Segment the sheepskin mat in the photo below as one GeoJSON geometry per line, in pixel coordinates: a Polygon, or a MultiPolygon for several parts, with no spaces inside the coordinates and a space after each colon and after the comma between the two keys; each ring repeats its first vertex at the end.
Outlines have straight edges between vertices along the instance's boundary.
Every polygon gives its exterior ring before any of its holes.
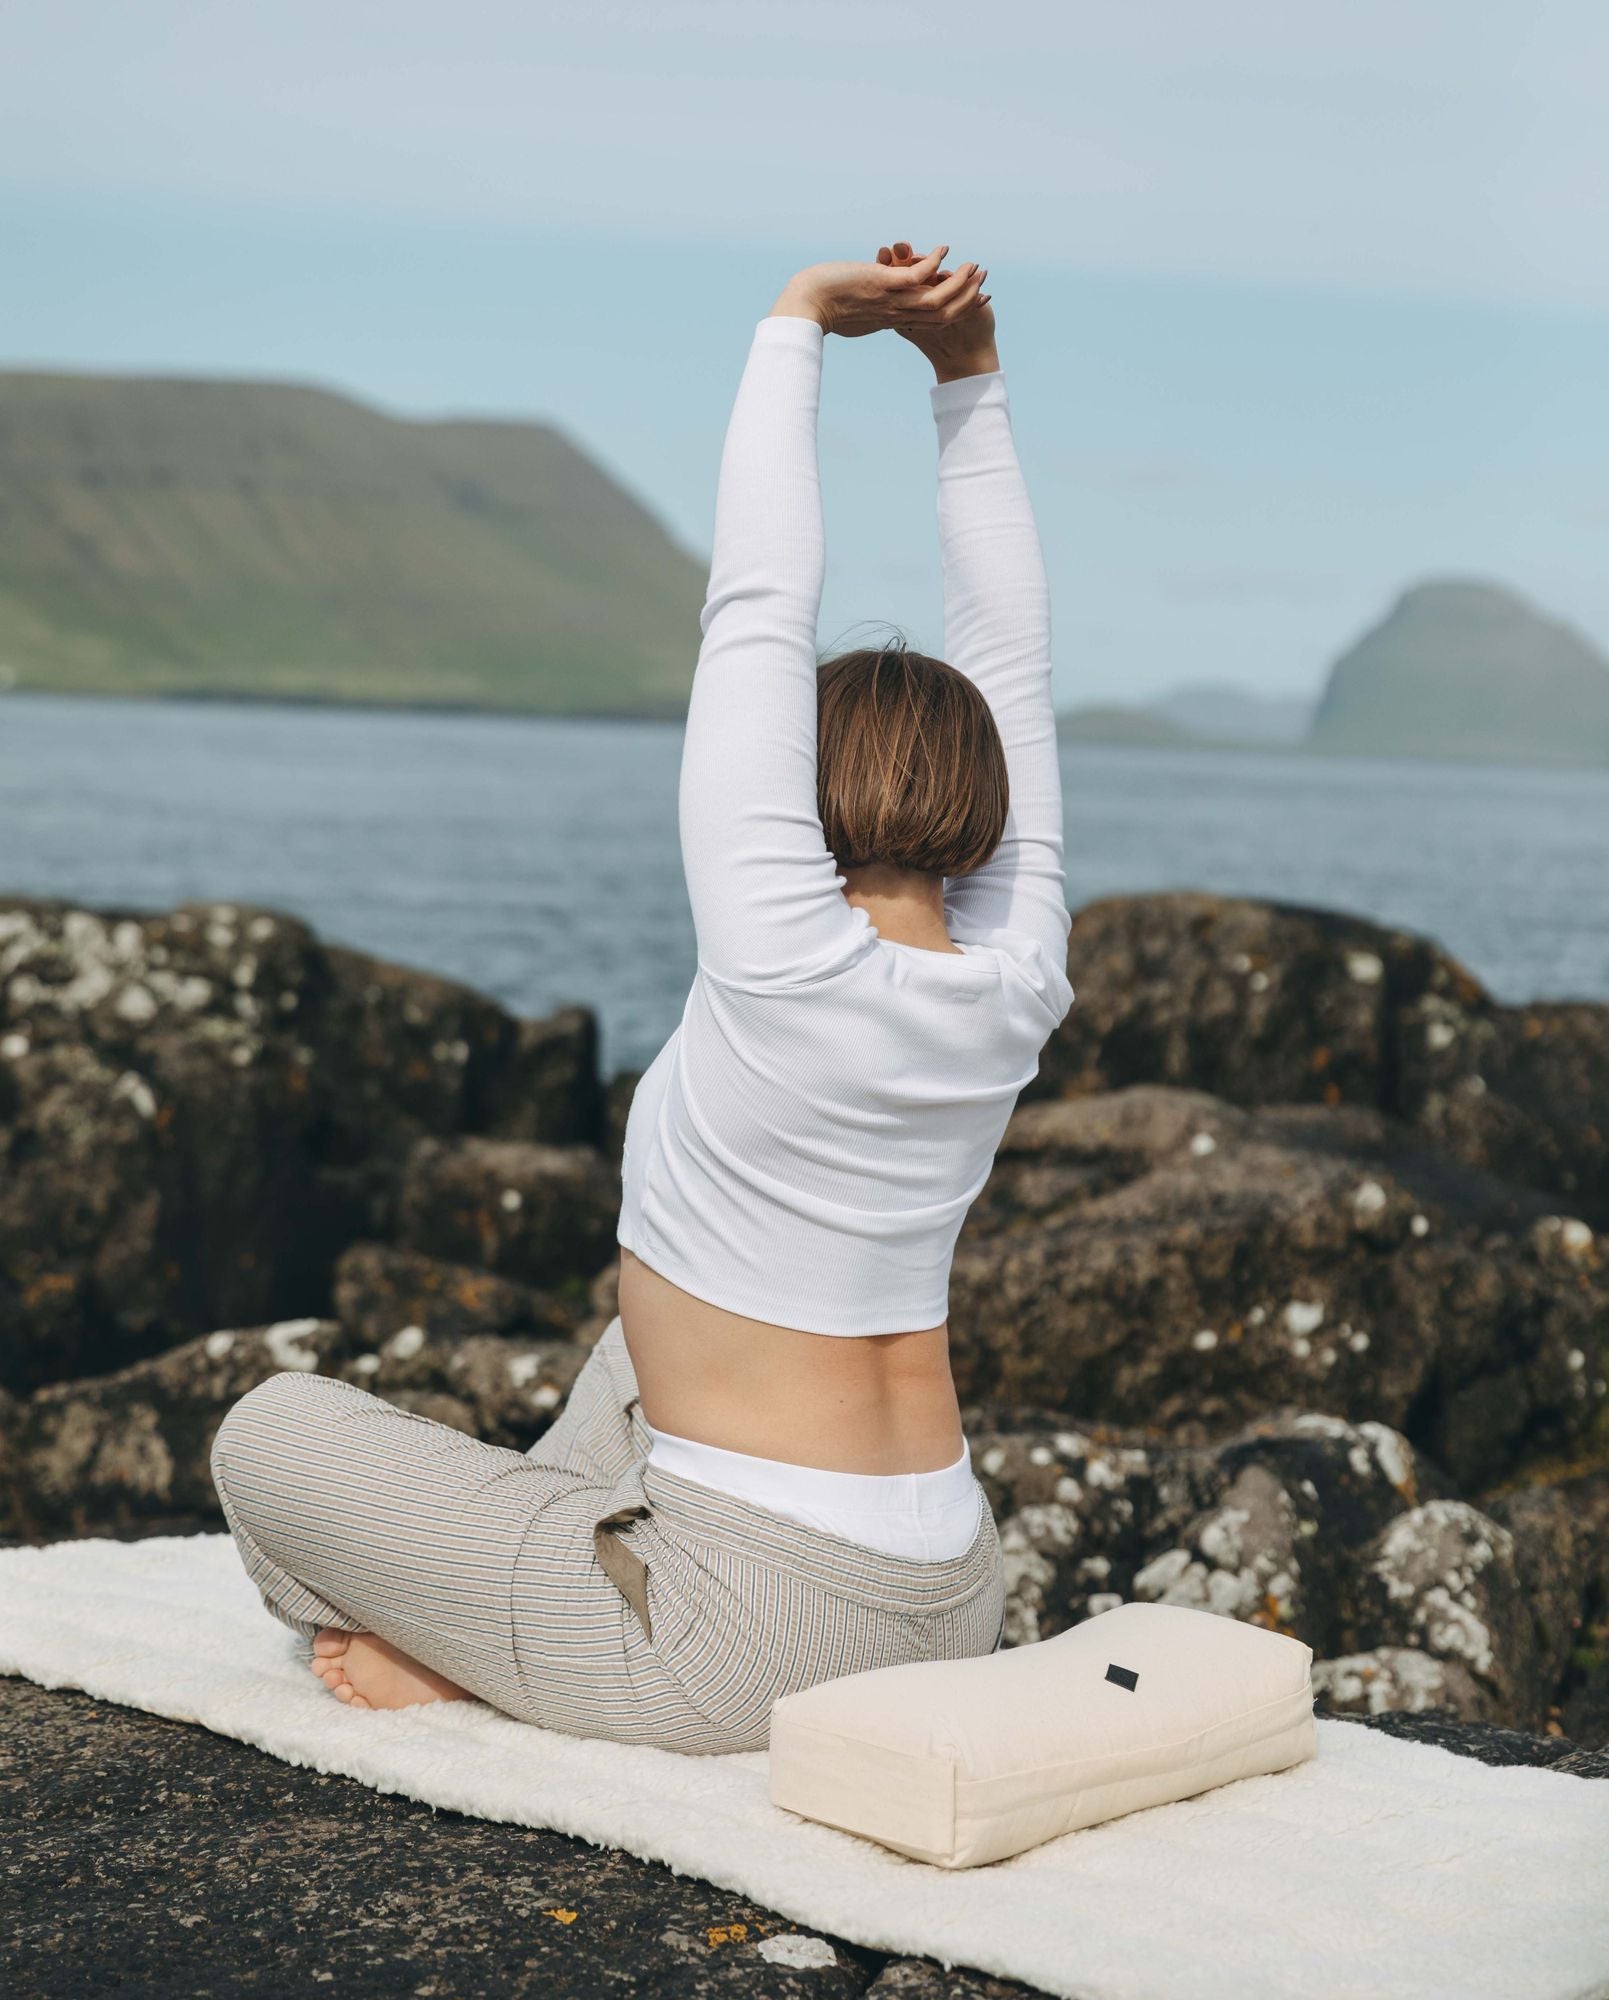
{"type": "Polygon", "coordinates": [[[481,1819],[552,1829],[659,1863],[759,1901],[789,1919],[875,1950],[927,1957],[1021,1980],[1072,2000],[1583,2000],[1609,1992],[1609,1785],[1531,1768],[1497,1768],[1340,1722],[1321,1723],[1315,1761],[1069,1835],[1007,1862],[968,1872],[942,1872],[771,1807],[764,1753],[707,1759],[566,1737],[508,1719],[475,1702],[352,1715],[307,1672],[305,1648],[263,1611],[225,1535],[121,1543],[99,1540],[0,1551],[0,1671],[205,1727],[287,1761],[481,1819]]]}

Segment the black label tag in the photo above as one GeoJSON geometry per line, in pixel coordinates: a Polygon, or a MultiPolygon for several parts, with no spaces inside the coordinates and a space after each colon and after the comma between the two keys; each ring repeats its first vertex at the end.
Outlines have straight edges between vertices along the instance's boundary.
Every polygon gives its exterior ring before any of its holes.
{"type": "Polygon", "coordinates": [[[1110,1663],[1105,1676],[1106,1680],[1131,1691],[1136,1690],[1138,1678],[1137,1672],[1110,1663]]]}

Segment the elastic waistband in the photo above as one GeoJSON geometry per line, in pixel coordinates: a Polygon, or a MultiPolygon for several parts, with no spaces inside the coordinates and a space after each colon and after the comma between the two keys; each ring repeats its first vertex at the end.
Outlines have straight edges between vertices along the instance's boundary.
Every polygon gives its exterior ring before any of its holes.
{"type": "MultiPolygon", "coordinates": [[[[608,1513],[641,1505],[650,1518],[642,1527],[666,1533],[674,1542],[718,1548],[804,1579],[842,1596],[926,1616],[965,1602],[994,1581],[1001,1559],[998,1532],[984,1491],[972,1472],[969,1451],[955,1465],[931,1474],[899,1475],[894,1479],[955,1481],[956,1489],[975,1496],[976,1530],[961,1553],[936,1558],[895,1554],[858,1542],[848,1534],[796,1522],[760,1502],[689,1479],[649,1457],[655,1434],[642,1414],[629,1352],[618,1316],[598,1342],[642,1453],[638,1467],[601,1503],[608,1513]]],[[[880,1476],[824,1474],[833,1481],[846,1477],[881,1484],[880,1476]]],[[[776,1461],[750,1460],[750,1464],[775,1465],[776,1461]]]]}

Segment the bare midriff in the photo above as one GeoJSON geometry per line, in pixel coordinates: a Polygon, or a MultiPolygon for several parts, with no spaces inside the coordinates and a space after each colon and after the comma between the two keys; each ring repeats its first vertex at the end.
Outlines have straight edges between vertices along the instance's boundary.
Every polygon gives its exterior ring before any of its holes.
{"type": "Polygon", "coordinates": [[[643,1414],[655,1429],[730,1451],[828,1470],[865,1474],[893,1474],[937,1470],[956,1463],[964,1438],[949,1360],[947,1325],[875,1336],[844,1337],[801,1332],[728,1311],[683,1291],[622,1247],[619,1304],[623,1330],[637,1377],[643,1414]]]}

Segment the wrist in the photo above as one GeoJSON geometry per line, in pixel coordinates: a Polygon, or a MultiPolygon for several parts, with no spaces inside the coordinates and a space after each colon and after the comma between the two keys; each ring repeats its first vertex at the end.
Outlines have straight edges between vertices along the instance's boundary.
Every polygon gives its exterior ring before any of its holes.
{"type": "Polygon", "coordinates": [[[785,286],[771,308],[768,317],[800,317],[812,320],[826,332],[828,320],[818,293],[803,277],[795,277],[785,286]]]}
{"type": "Polygon", "coordinates": [[[992,343],[986,348],[978,349],[963,357],[953,358],[934,358],[935,378],[940,385],[976,376],[1000,372],[1001,366],[997,347],[992,343]]]}

